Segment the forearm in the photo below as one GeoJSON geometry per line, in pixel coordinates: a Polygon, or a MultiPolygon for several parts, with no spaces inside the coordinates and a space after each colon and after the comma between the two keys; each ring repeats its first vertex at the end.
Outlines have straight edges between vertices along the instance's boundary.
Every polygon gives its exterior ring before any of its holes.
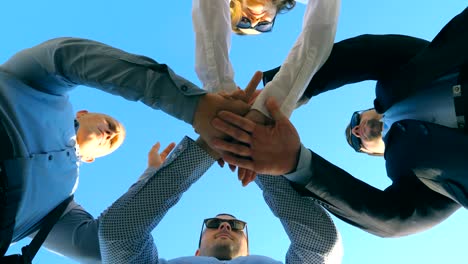
{"type": "Polygon", "coordinates": [[[84,85],[96,88],[109,93],[122,96],[128,100],[140,101],[155,109],[160,109],[177,118],[191,124],[200,96],[206,93],[188,81],[174,73],[167,65],[161,64],[149,58],[131,54],[95,41],[75,38],[58,38],[43,43],[30,49],[24,50],[16,55],[6,63],[2,67],[24,80],[33,87],[37,88],[49,93],[63,95],[77,85],[84,85]]]}
{"type": "Polygon", "coordinates": [[[306,185],[296,185],[295,188],[303,194],[318,199],[324,204],[325,208],[343,220],[368,232],[383,237],[397,237],[420,232],[429,228],[441,222],[461,207],[449,199],[430,190],[426,187],[414,176],[401,176],[399,180],[383,191],[373,187],[355,178],[313,152],[310,170],[312,171],[309,181],[306,185]]]}
{"type": "Polygon", "coordinates": [[[192,15],[195,38],[196,49],[195,56],[195,69],[197,74],[205,89],[212,92],[224,91],[231,92],[235,90],[236,86],[234,82],[234,72],[229,57],[229,52],[231,44],[231,22],[229,5],[229,1],[225,0],[219,0],[215,1],[209,0],[193,0],[192,15]]]}
{"type": "MultiPolygon", "coordinates": [[[[334,44],[330,55],[325,63],[313,77],[309,83],[302,97],[309,98],[319,95],[324,92],[338,88],[348,84],[369,80],[378,80],[393,72],[406,63],[428,45],[429,41],[413,37],[401,35],[373,35],[367,34],[343,40],[334,44]]],[[[268,71],[264,73],[264,83],[270,82],[278,71],[279,67],[268,71]]]]}
{"type": "Polygon", "coordinates": [[[81,263],[101,263],[101,257],[98,238],[98,221],[83,208],[74,201],[72,201],[69,206],[70,210],[56,223],[51,231],[48,235],[43,245],[48,249],[70,258],[81,263]]]}
{"type": "Polygon", "coordinates": [[[342,256],[342,246],[340,236],[333,222],[328,214],[314,201],[307,197],[301,197],[297,192],[293,190],[288,181],[284,178],[280,176],[259,175],[255,181],[263,191],[264,197],[266,202],[274,214],[280,219],[291,242],[287,256],[286,263],[340,263],[342,256]]]}
{"type": "Polygon", "coordinates": [[[281,68],[272,81],[267,84],[254,103],[253,108],[268,116],[268,112],[264,105],[265,100],[270,96],[274,96],[280,104],[282,112],[286,115],[290,116],[303,92],[313,76],[325,62],[331,51],[334,40],[340,5],[340,0],[328,1],[324,0],[309,1],[304,19],[303,29],[301,34],[291,50],[281,68]]]}
{"type": "Polygon", "coordinates": [[[157,252],[153,245],[150,233],[161,220],[169,209],[178,202],[182,195],[192,184],[198,180],[214,161],[209,155],[195,144],[192,140],[185,138],[176,148],[175,152],[171,154],[162,166],[156,171],[147,171],[148,176],[144,176],[100,216],[99,239],[104,263],[128,263],[128,259],[145,261],[149,263],[157,260],[157,252]]]}

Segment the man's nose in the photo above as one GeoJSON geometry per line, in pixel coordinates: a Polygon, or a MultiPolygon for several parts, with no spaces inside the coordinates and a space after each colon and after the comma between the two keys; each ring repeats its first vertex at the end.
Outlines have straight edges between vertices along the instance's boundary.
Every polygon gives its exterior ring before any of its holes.
{"type": "Polygon", "coordinates": [[[118,132],[113,131],[109,129],[106,129],[105,132],[106,136],[105,136],[107,140],[113,139],[114,137],[118,135],[118,132]]]}
{"type": "Polygon", "coordinates": [[[255,17],[256,16],[252,16],[249,18],[251,22],[251,27],[254,28],[260,21],[260,19],[255,17]]]}
{"type": "Polygon", "coordinates": [[[360,128],[358,124],[357,127],[356,125],[353,129],[352,127],[352,132],[356,137],[360,137],[361,136],[360,134],[360,130],[359,130],[360,128]]]}
{"type": "Polygon", "coordinates": [[[226,222],[222,222],[218,228],[218,229],[223,230],[223,229],[226,230],[231,231],[231,226],[226,222]]]}

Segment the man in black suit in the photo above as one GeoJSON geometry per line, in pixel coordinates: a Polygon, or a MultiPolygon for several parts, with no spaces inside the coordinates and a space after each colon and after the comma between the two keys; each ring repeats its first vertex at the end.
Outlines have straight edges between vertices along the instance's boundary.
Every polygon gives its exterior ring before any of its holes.
{"type": "MultiPolygon", "coordinates": [[[[224,153],[223,158],[229,163],[261,173],[285,175],[297,188],[321,201],[327,209],[341,219],[366,231],[384,237],[392,237],[412,234],[428,229],[444,220],[462,206],[468,207],[468,138],[464,120],[468,104],[468,87],[466,67],[468,58],[468,10],[467,8],[445,26],[432,42],[406,36],[390,35],[364,35],[336,43],[328,60],[312,80],[304,96],[308,98],[344,85],[365,80],[378,80],[376,90],[375,109],[355,113],[347,130],[348,143],[357,151],[385,157],[388,176],[393,182],[384,192],[361,181],[300,145],[299,138],[292,124],[285,118],[277,118],[272,126],[260,126],[238,116],[222,111],[213,123],[217,128],[226,132],[248,146],[236,144],[217,140],[216,147],[224,153]],[[284,162],[276,157],[284,157],[284,162]]],[[[273,70],[265,74],[268,81],[275,74],[273,70]]],[[[244,184],[252,179],[243,179],[244,184]]]]}

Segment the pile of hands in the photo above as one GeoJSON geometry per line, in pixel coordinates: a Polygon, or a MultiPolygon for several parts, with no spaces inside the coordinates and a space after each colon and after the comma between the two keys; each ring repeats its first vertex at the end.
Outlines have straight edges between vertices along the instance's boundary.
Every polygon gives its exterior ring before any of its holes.
{"type": "MultiPolygon", "coordinates": [[[[239,89],[231,93],[208,93],[201,98],[194,116],[193,127],[200,136],[196,142],[216,159],[221,167],[228,162],[230,169],[234,172],[237,166],[238,179],[246,186],[255,179],[257,173],[279,176],[292,172],[296,169],[300,150],[300,138],[295,128],[286,116],[280,111],[280,107],[274,98],[268,98],[265,105],[269,112],[271,118],[250,107],[261,90],[256,89],[262,78],[262,72],[256,72],[244,91],[239,89]]],[[[148,156],[148,166],[159,168],[174,147],[174,143],[169,144],[163,151],[159,153],[160,145],[158,141],[151,149],[148,156]]]]}

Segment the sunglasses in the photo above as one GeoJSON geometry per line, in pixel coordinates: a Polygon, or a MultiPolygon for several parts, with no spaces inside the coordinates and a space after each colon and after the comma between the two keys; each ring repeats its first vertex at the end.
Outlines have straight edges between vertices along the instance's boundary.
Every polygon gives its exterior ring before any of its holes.
{"type": "Polygon", "coordinates": [[[243,231],[245,228],[246,237],[248,236],[247,233],[247,223],[243,221],[235,219],[230,219],[212,218],[208,218],[203,220],[200,236],[199,241],[199,248],[201,244],[201,240],[203,233],[205,225],[207,229],[208,228],[213,229],[218,229],[221,224],[224,223],[228,223],[232,230],[237,231],[243,231]]]}
{"type": "Polygon", "coordinates": [[[242,17],[236,26],[241,29],[253,29],[259,32],[264,33],[272,31],[272,30],[276,17],[271,21],[261,21],[256,24],[255,27],[251,27],[252,23],[250,19],[246,17],[242,17]]]}
{"type": "Polygon", "coordinates": [[[362,143],[361,139],[355,136],[352,132],[353,128],[358,125],[360,124],[360,117],[363,111],[361,110],[362,111],[357,111],[353,113],[351,118],[350,125],[350,133],[349,137],[350,139],[348,142],[353,149],[357,152],[361,152],[362,143]]]}

